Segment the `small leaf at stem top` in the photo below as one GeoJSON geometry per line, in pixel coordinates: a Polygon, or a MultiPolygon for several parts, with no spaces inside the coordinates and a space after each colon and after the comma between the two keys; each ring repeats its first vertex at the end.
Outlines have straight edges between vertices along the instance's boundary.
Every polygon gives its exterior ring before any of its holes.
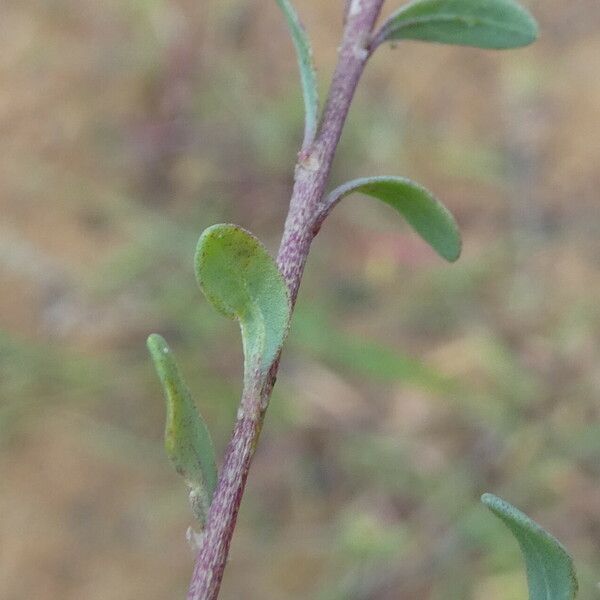
{"type": "Polygon", "coordinates": [[[572,559],[562,544],[522,512],[507,502],[492,494],[487,493],[482,496],[481,500],[511,531],[519,543],[525,560],[526,566],[530,600],[572,600],[576,597],[578,585],[572,559]]]}
{"type": "Polygon", "coordinates": [[[199,413],[192,399],[189,389],[181,377],[173,355],[165,340],[159,334],[153,334],[148,337],[147,345],[164,390],[167,407],[167,414],[165,432],[165,449],[177,472],[183,476],[190,489],[190,500],[194,514],[203,526],[216,487],[217,479],[217,472],[214,449],[209,431],[202,417],[199,413]]]}
{"type": "Polygon", "coordinates": [[[456,261],[460,255],[462,243],[457,224],[449,211],[429,192],[407,178],[385,176],[379,177],[363,178],[351,181],[339,187],[330,194],[325,203],[327,211],[340,200],[354,191],[374,197],[388,204],[397,210],[420,236],[441,256],[451,262],[456,261]]]}
{"type": "Polygon", "coordinates": [[[243,228],[230,224],[221,224],[210,227],[202,233],[198,243],[195,260],[197,280],[204,294],[217,310],[231,318],[235,318],[240,322],[245,359],[245,378],[254,377],[256,369],[262,374],[266,373],[280,351],[288,329],[291,310],[287,286],[275,262],[258,239],[243,228]]]}
{"type": "Polygon", "coordinates": [[[313,142],[316,134],[319,107],[317,81],[310,41],[294,7],[289,0],[276,0],[285,17],[296,51],[300,74],[302,90],[305,108],[305,146],[313,142]]]}
{"type": "Polygon", "coordinates": [[[376,37],[377,42],[408,39],[493,49],[509,49],[529,45],[538,38],[538,26],[531,14],[514,0],[415,0],[396,11],[385,23],[376,37]]]}

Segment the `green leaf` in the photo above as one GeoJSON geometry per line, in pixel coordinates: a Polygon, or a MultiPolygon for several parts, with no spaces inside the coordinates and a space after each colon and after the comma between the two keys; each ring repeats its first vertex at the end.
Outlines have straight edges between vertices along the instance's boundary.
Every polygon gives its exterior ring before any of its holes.
{"type": "Polygon", "coordinates": [[[377,42],[408,39],[495,49],[507,49],[525,46],[535,41],[538,36],[538,26],[532,15],[514,0],[415,0],[401,8],[388,19],[377,36],[377,42]]]}
{"type": "Polygon", "coordinates": [[[167,406],[167,415],[165,433],[165,449],[177,472],[183,476],[190,489],[190,501],[195,515],[202,524],[204,524],[217,482],[217,472],[214,449],[209,431],[194,403],[188,388],[182,379],[172,353],[165,340],[159,334],[151,334],[146,342],[163,387],[167,406]]]}
{"type": "Polygon", "coordinates": [[[288,328],[291,310],[287,286],[276,264],[260,241],[249,232],[235,225],[221,224],[210,227],[203,232],[199,240],[195,260],[197,280],[204,294],[217,310],[230,318],[235,318],[240,322],[245,359],[245,377],[252,378],[257,367],[262,374],[267,372],[282,347],[288,328]]]}
{"type": "Polygon", "coordinates": [[[572,600],[576,597],[578,586],[576,575],[571,557],[561,543],[543,529],[526,515],[507,502],[494,495],[487,493],[482,496],[481,500],[511,531],[517,540],[523,553],[526,565],[530,600],[572,600]]]}
{"type": "Polygon", "coordinates": [[[354,192],[358,192],[378,199],[388,204],[397,210],[423,239],[440,255],[447,260],[452,262],[457,260],[461,251],[461,237],[456,223],[450,212],[429,192],[424,188],[406,178],[396,177],[372,177],[354,180],[347,183],[333,191],[326,200],[325,205],[328,210],[342,198],[354,192]]]}
{"type": "Polygon", "coordinates": [[[305,145],[312,143],[316,134],[319,104],[316,74],[314,66],[312,48],[308,37],[290,0],[276,0],[286,19],[296,51],[300,74],[305,110],[305,145]]]}

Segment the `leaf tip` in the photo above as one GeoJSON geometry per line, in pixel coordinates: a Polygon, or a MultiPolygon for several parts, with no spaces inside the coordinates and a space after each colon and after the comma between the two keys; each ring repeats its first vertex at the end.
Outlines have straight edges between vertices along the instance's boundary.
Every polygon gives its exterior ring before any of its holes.
{"type": "Polygon", "coordinates": [[[234,232],[243,229],[233,224],[216,224],[208,227],[201,234],[198,241],[194,257],[194,268],[197,282],[201,291],[217,311],[229,318],[236,318],[235,310],[233,311],[212,291],[208,281],[215,277],[221,277],[224,275],[218,273],[218,261],[215,260],[215,253],[219,253],[222,248],[227,246],[231,246],[231,241],[226,240],[227,236],[234,232]]]}
{"type": "Polygon", "coordinates": [[[498,497],[493,494],[486,492],[481,495],[480,500],[483,504],[489,507],[490,506],[494,503],[494,501],[498,499],[498,497]]]}
{"type": "Polygon", "coordinates": [[[501,498],[490,493],[484,493],[481,497],[482,503],[505,524],[512,533],[520,545],[526,563],[530,600],[542,599],[547,600],[572,600],[576,597],[578,589],[577,578],[572,558],[567,550],[557,539],[517,508],[501,498]]]}
{"type": "Polygon", "coordinates": [[[539,39],[540,35],[540,28],[538,23],[536,19],[531,15],[530,16],[531,20],[530,41],[527,43],[531,44],[535,42],[539,39]]]}
{"type": "Polygon", "coordinates": [[[148,336],[146,344],[151,358],[157,372],[164,386],[165,384],[165,380],[170,367],[168,361],[170,357],[171,351],[165,339],[160,334],[153,333],[148,336]]]}
{"type": "MultiPolygon", "coordinates": [[[[448,248],[443,251],[445,252],[440,252],[443,258],[450,263],[455,263],[460,257],[462,253],[463,246],[462,237],[459,230],[455,222],[456,229],[455,233],[456,237],[453,244],[448,248]]],[[[455,220],[452,218],[453,222],[455,220]]]]}
{"type": "Polygon", "coordinates": [[[533,522],[523,513],[515,507],[506,501],[492,493],[487,492],[481,495],[481,502],[493,513],[501,518],[506,518],[507,516],[513,521],[517,520],[522,522],[526,521],[528,526],[533,522]]]}
{"type": "Polygon", "coordinates": [[[164,338],[160,335],[156,333],[153,333],[148,336],[146,343],[147,347],[151,354],[154,354],[158,352],[163,352],[165,353],[169,351],[168,346],[164,338]]]}
{"type": "Polygon", "coordinates": [[[523,22],[524,28],[522,32],[522,36],[520,42],[515,42],[514,48],[529,46],[538,40],[540,35],[540,28],[538,23],[534,16],[526,9],[524,7],[520,6],[523,13],[523,22]]]}
{"type": "Polygon", "coordinates": [[[237,228],[237,226],[232,224],[215,224],[208,227],[200,234],[196,248],[195,261],[197,266],[204,257],[205,250],[208,244],[213,240],[219,239],[225,236],[228,232],[237,228]]]}

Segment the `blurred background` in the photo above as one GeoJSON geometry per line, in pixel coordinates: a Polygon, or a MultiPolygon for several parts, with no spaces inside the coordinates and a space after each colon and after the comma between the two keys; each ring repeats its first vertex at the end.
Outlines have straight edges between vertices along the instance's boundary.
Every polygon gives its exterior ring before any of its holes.
{"type": "MultiPolygon", "coordinates": [[[[502,525],[477,502],[482,491],[494,491],[521,507],[561,539],[576,557],[584,600],[598,599],[600,575],[600,205],[600,3],[596,0],[532,0],[528,4],[541,22],[542,40],[531,48],[503,53],[411,43],[378,50],[358,91],[332,175],[331,186],[360,175],[407,175],[432,189],[456,215],[464,235],[464,254],[456,265],[446,265],[385,205],[358,197],[348,198],[333,214],[314,243],[276,389],[244,499],[221,598],[269,600],[524,600],[527,587],[517,545],[502,525]]],[[[162,452],[163,398],[145,350],[146,335],[157,330],[169,340],[222,454],[235,417],[240,390],[242,360],[237,326],[211,310],[193,280],[192,257],[198,234],[213,222],[235,222],[253,231],[276,253],[290,193],[292,169],[302,132],[302,108],[293,49],[275,2],[232,0],[2,0],[0,11],[0,595],[3,600],[184,598],[194,560],[183,535],[192,522],[183,485],[162,452]]],[[[341,30],[342,1],[296,0],[297,7],[312,37],[324,96],[341,30]]]]}

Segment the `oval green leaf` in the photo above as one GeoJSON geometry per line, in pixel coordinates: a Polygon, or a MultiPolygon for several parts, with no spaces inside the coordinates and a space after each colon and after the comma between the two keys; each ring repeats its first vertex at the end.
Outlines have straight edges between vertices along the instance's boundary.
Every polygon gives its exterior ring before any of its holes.
{"type": "Polygon", "coordinates": [[[493,49],[509,49],[529,45],[538,38],[538,26],[531,14],[514,0],[416,0],[399,9],[385,23],[376,37],[376,44],[388,40],[397,40],[408,39],[493,49]]]}
{"type": "Polygon", "coordinates": [[[256,368],[263,374],[267,372],[282,347],[288,328],[291,310],[287,286],[275,262],[258,239],[243,228],[230,224],[221,224],[210,227],[202,233],[198,243],[195,260],[196,274],[199,285],[204,294],[217,310],[227,316],[238,320],[241,328],[245,360],[245,372],[247,377],[252,377],[256,368]]]}
{"type": "Polygon", "coordinates": [[[289,29],[296,52],[300,72],[300,76],[305,109],[305,134],[304,145],[306,146],[313,142],[316,135],[319,105],[316,72],[314,66],[312,48],[308,37],[295,9],[289,0],[276,0],[284,15],[289,29]]]}
{"type": "Polygon", "coordinates": [[[496,516],[500,518],[513,534],[519,543],[525,560],[526,566],[530,600],[572,600],[576,597],[578,585],[572,559],[561,543],[522,512],[507,502],[492,494],[487,493],[482,496],[481,500],[496,516]]]}
{"type": "Polygon", "coordinates": [[[451,262],[456,261],[460,255],[462,243],[458,227],[452,215],[429,191],[408,179],[400,177],[370,177],[351,181],[336,189],[330,194],[325,203],[327,212],[341,199],[355,191],[378,199],[388,204],[397,210],[420,236],[441,256],[451,262]]]}
{"type": "Polygon", "coordinates": [[[194,403],[188,388],[182,379],[172,353],[165,340],[159,334],[151,334],[146,342],[156,370],[162,384],[166,400],[167,414],[165,432],[165,446],[166,452],[178,473],[183,476],[190,490],[190,501],[195,515],[202,524],[204,524],[217,482],[217,470],[214,449],[209,431],[194,403]]]}

